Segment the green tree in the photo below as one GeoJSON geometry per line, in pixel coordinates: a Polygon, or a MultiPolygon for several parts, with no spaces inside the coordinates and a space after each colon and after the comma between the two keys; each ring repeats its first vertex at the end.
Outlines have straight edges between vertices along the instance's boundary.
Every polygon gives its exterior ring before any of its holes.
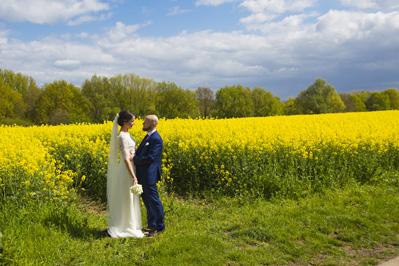
{"type": "Polygon", "coordinates": [[[399,108],[399,92],[398,90],[394,88],[390,88],[382,92],[383,95],[387,95],[390,101],[390,109],[393,110],[398,110],[399,108]]]}
{"type": "Polygon", "coordinates": [[[349,93],[340,93],[339,95],[345,106],[345,112],[354,112],[356,111],[356,107],[355,98],[353,94],[349,93]]]}
{"type": "Polygon", "coordinates": [[[39,124],[45,124],[49,123],[54,124],[88,121],[87,113],[88,111],[88,102],[82,95],[79,89],[72,84],[62,80],[47,84],[45,84],[43,92],[40,97],[35,108],[35,122],[39,124]]]}
{"type": "Polygon", "coordinates": [[[119,106],[113,103],[114,96],[111,95],[111,89],[110,91],[111,84],[108,78],[104,77],[99,77],[94,74],[90,80],[86,79],[82,86],[82,94],[88,99],[89,103],[89,114],[92,122],[99,123],[106,121],[113,120],[115,116],[115,114],[121,111],[119,106]]]}
{"type": "Polygon", "coordinates": [[[0,120],[4,119],[5,118],[13,118],[17,117],[24,105],[22,99],[22,95],[15,90],[10,87],[9,84],[4,83],[4,79],[0,78],[0,120]]]}
{"type": "Polygon", "coordinates": [[[215,107],[216,115],[221,118],[245,117],[249,117],[253,115],[254,107],[251,90],[248,87],[244,88],[241,84],[236,86],[227,86],[218,90],[216,93],[215,107]]]}
{"type": "Polygon", "coordinates": [[[35,106],[36,102],[40,95],[41,91],[37,86],[35,80],[31,77],[18,73],[15,74],[12,70],[4,70],[0,69],[0,78],[2,79],[3,83],[8,85],[12,89],[22,95],[23,104],[19,104],[18,111],[15,115],[23,119],[28,119],[33,121],[33,110],[35,106]]]}
{"type": "Polygon", "coordinates": [[[255,87],[252,91],[252,96],[254,107],[254,111],[253,115],[256,116],[269,116],[282,115],[284,112],[284,108],[281,102],[279,97],[274,96],[271,92],[266,91],[263,87],[255,87]]]}
{"type": "Polygon", "coordinates": [[[36,83],[33,78],[30,77],[29,80],[27,89],[22,95],[25,106],[25,118],[31,121],[35,121],[34,114],[34,110],[36,106],[37,102],[40,97],[43,90],[37,87],[36,83]]]}
{"type": "Polygon", "coordinates": [[[164,81],[158,84],[156,100],[156,112],[160,117],[164,117],[169,119],[178,117],[183,118],[194,117],[198,116],[197,110],[197,106],[196,93],[188,89],[183,89],[172,82],[167,83],[164,81]]]}
{"type": "Polygon", "coordinates": [[[141,78],[137,75],[131,73],[123,76],[116,76],[119,78],[122,85],[124,89],[124,108],[120,108],[123,109],[130,110],[137,116],[143,117],[147,115],[155,112],[155,101],[157,90],[158,83],[151,79],[141,78]]]}
{"type": "Polygon", "coordinates": [[[344,111],[347,112],[362,112],[367,111],[366,105],[364,104],[362,95],[359,93],[353,92],[351,93],[343,93],[339,94],[341,99],[346,107],[344,111]]]}
{"type": "Polygon", "coordinates": [[[365,111],[367,111],[366,102],[371,93],[372,92],[360,90],[358,91],[351,92],[354,94],[356,105],[356,111],[360,112],[365,111]]]}
{"type": "Polygon", "coordinates": [[[214,99],[214,94],[212,90],[210,88],[206,87],[199,87],[196,91],[197,96],[199,113],[201,117],[210,117],[212,113],[214,105],[215,100],[214,99]]]}
{"type": "Polygon", "coordinates": [[[340,97],[334,88],[330,84],[326,84],[326,81],[320,78],[319,78],[305,90],[300,92],[300,93],[296,99],[296,107],[300,113],[307,114],[311,114],[332,113],[341,112],[346,108],[340,97]]]}
{"type": "Polygon", "coordinates": [[[294,115],[299,114],[299,113],[296,108],[296,102],[295,104],[296,99],[293,97],[289,97],[289,99],[285,102],[284,103],[284,115],[294,115]]]}
{"type": "Polygon", "coordinates": [[[372,111],[384,110],[388,110],[392,107],[391,106],[389,95],[378,92],[373,92],[367,97],[365,105],[366,103],[367,110],[372,111]]]}
{"type": "Polygon", "coordinates": [[[26,91],[28,87],[29,77],[25,76],[20,73],[15,74],[13,71],[9,70],[4,70],[0,69],[0,75],[3,79],[4,83],[8,84],[10,87],[21,94],[22,94],[26,91]]]}
{"type": "Polygon", "coordinates": [[[367,111],[367,108],[364,102],[364,100],[362,96],[358,94],[356,94],[354,95],[355,103],[355,111],[358,112],[363,112],[367,111]]]}
{"type": "Polygon", "coordinates": [[[119,112],[119,110],[128,110],[129,101],[128,100],[128,88],[124,86],[123,81],[122,82],[123,77],[122,75],[118,75],[109,79],[109,84],[108,91],[106,96],[107,96],[111,103],[111,105],[115,107],[117,112],[119,112]]]}

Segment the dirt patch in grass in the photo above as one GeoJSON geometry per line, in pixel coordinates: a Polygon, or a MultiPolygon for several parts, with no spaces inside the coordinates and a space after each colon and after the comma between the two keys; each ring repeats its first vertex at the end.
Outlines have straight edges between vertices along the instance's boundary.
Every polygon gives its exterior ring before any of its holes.
{"type": "MultiPolygon", "coordinates": [[[[317,265],[326,265],[327,260],[329,262],[333,261],[333,265],[377,265],[395,258],[399,255],[399,246],[395,245],[381,245],[371,248],[365,248],[355,249],[350,246],[346,246],[341,248],[348,256],[339,258],[333,260],[329,255],[321,254],[316,255],[313,259],[305,264],[292,264],[292,266],[301,266],[306,265],[310,266],[317,265]]],[[[331,263],[328,263],[329,266],[331,263]]]]}
{"type": "Polygon", "coordinates": [[[366,258],[374,259],[376,262],[381,263],[397,257],[399,253],[399,246],[395,245],[388,244],[386,245],[379,245],[375,247],[371,248],[366,248],[354,249],[350,246],[347,246],[342,249],[349,255],[349,257],[354,260],[350,260],[356,263],[366,258]]]}
{"type": "Polygon", "coordinates": [[[107,215],[107,210],[106,203],[101,203],[90,198],[91,197],[86,197],[80,196],[78,201],[79,207],[80,208],[85,211],[91,213],[95,215],[107,215]]]}

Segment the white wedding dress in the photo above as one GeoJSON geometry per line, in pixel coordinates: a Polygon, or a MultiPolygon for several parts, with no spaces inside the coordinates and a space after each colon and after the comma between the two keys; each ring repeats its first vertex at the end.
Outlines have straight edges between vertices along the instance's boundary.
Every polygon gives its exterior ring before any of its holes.
{"type": "MultiPolygon", "coordinates": [[[[108,180],[107,188],[108,206],[109,215],[108,218],[108,233],[112,238],[127,237],[133,237],[140,238],[145,236],[141,230],[142,228],[140,205],[140,199],[138,194],[134,194],[130,192],[130,188],[133,184],[133,180],[124,160],[134,154],[136,144],[128,132],[120,132],[117,138],[117,143],[119,144],[120,162],[116,170],[113,171],[112,176],[108,176],[107,178],[113,181],[108,180]]],[[[132,162],[133,169],[135,172],[135,167],[132,162]]]]}

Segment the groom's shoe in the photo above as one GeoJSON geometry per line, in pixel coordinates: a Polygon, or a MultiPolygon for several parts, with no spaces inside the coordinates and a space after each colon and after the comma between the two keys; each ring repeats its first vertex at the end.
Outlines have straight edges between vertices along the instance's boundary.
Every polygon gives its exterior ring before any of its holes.
{"type": "Polygon", "coordinates": [[[158,230],[154,230],[156,231],[150,232],[147,234],[147,237],[151,238],[156,236],[157,235],[162,234],[160,233],[164,232],[164,230],[160,231],[158,230]]]}
{"type": "Polygon", "coordinates": [[[151,232],[149,232],[145,235],[147,236],[145,237],[152,238],[155,236],[155,231],[151,232]]]}
{"type": "Polygon", "coordinates": [[[157,230],[153,228],[148,228],[146,229],[141,230],[143,231],[144,235],[148,236],[150,234],[155,232],[157,230]]]}
{"type": "Polygon", "coordinates": [[[141,230],[146,233],[149,233],[157,231],[155,228],[149,228],[141,230]]]}

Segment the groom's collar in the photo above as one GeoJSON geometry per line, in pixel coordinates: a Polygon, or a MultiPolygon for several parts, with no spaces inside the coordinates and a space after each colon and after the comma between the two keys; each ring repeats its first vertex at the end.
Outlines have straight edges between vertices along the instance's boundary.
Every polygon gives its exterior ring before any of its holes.
{"type": "Polygon", "coordinates": [[[156,130],[156,128],[154,129],[146,134],[148,134],[148,136],[151,136],[156,130]]]}

